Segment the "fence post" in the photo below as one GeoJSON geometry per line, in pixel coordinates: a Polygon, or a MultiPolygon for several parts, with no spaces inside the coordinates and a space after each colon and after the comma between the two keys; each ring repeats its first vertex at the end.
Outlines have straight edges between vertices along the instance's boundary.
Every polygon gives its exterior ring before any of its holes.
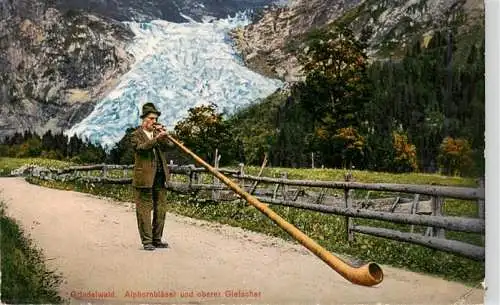
{"type": "MultiPolygon", "coordinates": [[[[478,203],[478,218],[482,219],[483,221],[485,218],[485,200],[483,199],[479,199],[477,203],[478,203]]],[[[485,184],[484,178],[480,178],[479,181],[479,183],[480,193],[484,194],[485,184]]],[[[482,241],[484,244],[485,240],[485,237],[484,232],[481,236],[482,241]]]]}
{"type": "Polygon", "coordinates": [[[367,192],[364,199],[364,207],[367,208],[368,208],[369,204],[369,197],[371,193],[371,191],[367,191],[367,192]]]}
{"type": "MultiPolygon", "coordinates": [[[[442,197],[438,196],[433,196],[431,201],[432,215],[435,216],[443,216],[443,205],[444,201],[442,197]]],[[[445,238],[445,230],[442,228],[432,228],[432,236],[433,236],[441,238],[445,238]]]]}
{"type": "MultiPolygon", "coordinates": [[[[280,184],[278,183],[276,183],[273,193],[273,195],[272,199],[276,199],[278,188],[279,190],[280,184]]],[[[280,173],[280,178],[282,175],[282,173],[280,173]]]]}
{"type": "MultiPolygon", "coordinates": [[[[217,150],[216,148],[215,153],[214,167],[218,170],[219,166],[220,156],[218,153],[218,148],[217,150]]],[[[212,200],[214,201],[218,201],[220,197],[220,193],[219,190],[215,189],[213,189],[212,192],[212,200]]],[[[218,187],[220,183],[220,182],[216,176],[214,175],[212,176],[213,180],[213,185],[214,187],[218,187]]]]}
{"type": "MultiPolygon", "coordinates": [[[[485,219],[485,203],[484,199],[479,199],[478,202],[478,218],[483,219],[485,219]]],[[[484,194],[484,190],[485,186],[484,178],[480,178],[479,180],[479,184],[480,192],[484,194]]]]}
{"type": "Polygon", "coordinates": [[[191,169],[193,168],[190,168],[187,170],[188,174],[188,189],[191,189],[193,184],[194,184],[195,174],[195,172],[191,169]]]}
{"type": "Polygon", "coordinates": [[[243,163],[239,163],[240,169],[240,186],[244,191],[245,189],[245,180],[241,177],[245,175],[244,166],[244,164],[243,163]]]}
{"type": "MultiPolygon", "coordinates": [[[[201,172],[196,172],[196,178],[197,184],[202,184],[203,182],[203,176],[201,172]]],[[[192,166],[194,170],[197,167],[194,164],[192,166]]]]}
{"type": "Polygon", "coordinates": [[[108,174],[108,168],[105,164],[102,169],[103,177],[104,178],[106,178],[108,174]]]}
{"type": "MultiPolygon", "coordinates": [[[[353,219],[350,217],[346,216],[345,218],[346,224],[346,229],[348,243],[354,241],[354,232],[352,231],[353,225],[353,219]]],[[[344,197],[345,207],[349,209],[352,208],[352,190],[346,187],[344,190],[344,197]]],[[[350,174],[346,174],[344,178],[345,178],[346,183],[347,182],[351,181],[351,176],[350,174]]]]}
{"type": "MultiPolygon", "coordinates": [[[[416,214],[416,213],[418,210],[419,199],[419,195],[418,193],[414,195],[414,198],[411,206],[410,213],[411,214],[416,214]]],[[[415,232],[414,231],[414,226],[412,223],[410,230],[411,233],[415,232]]]]}
{"type": "MultiPolygon", "coordinates": [[[[282,190],[283,199],[286,200],[288,199],[288,185],[283,183],[282,190]]],[[[287,180],[288,178],[288,174],[289,173],[285,172],[281,174],[281,178],[287,180]]]]}

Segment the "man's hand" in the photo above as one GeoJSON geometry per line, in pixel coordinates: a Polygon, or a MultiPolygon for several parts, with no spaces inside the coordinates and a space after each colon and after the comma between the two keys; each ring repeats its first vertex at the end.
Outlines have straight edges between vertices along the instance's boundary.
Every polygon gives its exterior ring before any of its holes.
{"type": "Polygon", "coordinates": [[[156,138],[161,139],[166,138],[168,134],[166,130],[162,130],[157,134],[156,138]]]}

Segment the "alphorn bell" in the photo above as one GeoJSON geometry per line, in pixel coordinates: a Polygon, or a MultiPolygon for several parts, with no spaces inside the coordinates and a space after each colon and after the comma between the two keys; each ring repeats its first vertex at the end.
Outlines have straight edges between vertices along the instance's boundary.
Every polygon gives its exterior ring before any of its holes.
{"type": "Polygon", "coordinates": [[[168,139],[170,140],[183,151],[188,154],[224,183],[248,202],[273,221],[299,242],[351,283],[363,286],[373,286],[382,282],[383,278],[383,272],[380,266],[376,263],[370,262],[359,267],[355,267],[348,264],[331,253],[322,247],[317,243],[294,226],[288,222],[253,196],[242,189],[235,183],[195,154],[183,145],[169,134],[167,134],[168,139]]]}

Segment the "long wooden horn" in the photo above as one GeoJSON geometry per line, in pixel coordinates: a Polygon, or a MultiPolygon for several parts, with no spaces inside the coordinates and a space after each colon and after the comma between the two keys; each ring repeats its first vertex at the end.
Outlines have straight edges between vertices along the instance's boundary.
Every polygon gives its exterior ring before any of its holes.
{"type": "Polygon", "coordinates": [[[326,263],[333,269],[346,279],[352,283],[364,286],[373,286],[382,282],[383,278],[383,272],[378,264],[371,262],[359,267],[354,267],[346,263],[326,250],[294,226],[285,220],[257,199],[242,189],[235,183],[206,162],[191,151],[170,135],[168,134],[168,138],[183,151],[188,154],[204,167],[228,186],[235,192],[268,217],[303,245],[326,263]]]}

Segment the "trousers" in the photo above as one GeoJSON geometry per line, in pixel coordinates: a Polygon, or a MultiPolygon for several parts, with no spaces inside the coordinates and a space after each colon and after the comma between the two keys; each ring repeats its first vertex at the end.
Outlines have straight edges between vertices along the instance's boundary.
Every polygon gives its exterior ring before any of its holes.
{"type": "Polygon", "coordinates": [[[136,217],[140,238],[143,245],[161,242],[164,228],[167,204],[166,199],[166,190],[164,186],[165,176],[163,172],[157,172],[155,175],[154,183],[152,188],[135,188],[136,217]],[[151,211],[153,214],[151,220],[151,211]]]}

